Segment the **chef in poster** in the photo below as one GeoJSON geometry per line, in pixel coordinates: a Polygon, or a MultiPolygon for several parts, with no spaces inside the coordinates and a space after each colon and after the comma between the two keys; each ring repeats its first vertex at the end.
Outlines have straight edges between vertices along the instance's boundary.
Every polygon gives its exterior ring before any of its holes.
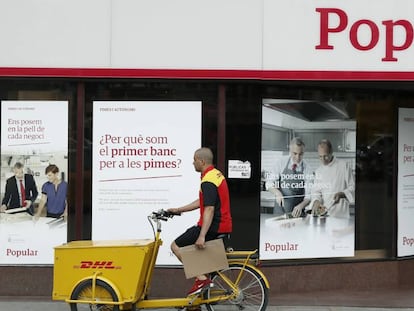
{"type": "Polygon", "coordinates": [[[275,208],[280,208],[282,214],[289,215],[295,217],[304,216],[305,208],[310,202],[309,192],[310,188],[308,185],[312,182],[313,177],[308,170],[308,165],[303,159],[306,145],[300,137],[295,137],[290,141],[289,148],[289,156],[284,157],[277,162],[277,166],[273,172],[275,179],[266,183],[266,190],[275,195],[276,201],[275,208]]]}
{"type": "MultiPolygon", "coordinates": [[[[261,260],[341,257],[354,256],[354,213],[349,212],[354,209],[354,172],[352,168],[355,162],[355,151],[350,148],[346,149],[338,146],[355,146],[355,121],[348,120],[332,122],[322,120],[314,121],[304,120],[283,111],[286,105],[283,99],[270,100],[273,109],[263,106],[263,122],[267,130],[262,140],[280,143],[276,145],[262,146],[262,189],[260,199],[261,208],[260,225],[260,256],[261,260]],[[275,191],[275,186],[284,187],[281,191],[275,191]],[[286,199],[293,199],[290,206],[286,204],[286,199]],[[292,149],[292,141],[296,147],[292,149]],[[282,201],[280,193],[285,197],[282,201]],[[276,135],[277,141],[271,135],[276,135]],[[314,139],[320,137],[319,141],[314,139]]],[[[307,103],[308,110],[312,110],[311,103],[307,103]]]]}
{"type": "Polygon", "coordinates": [[[63,218],[52,218],[42,214],[36,221],[33,216],[37,211],[39,204],[43,185],[48,181],[45,170],[50,164],[57,165],[61,168],[62,176],[67,176],[68,136],[68,101],[19,101],[1,101],[1,175],[0,188],[2,203],[0,218],[0,264],[53,264],[53,247],[67,241],[67,224],[63,218]]]}

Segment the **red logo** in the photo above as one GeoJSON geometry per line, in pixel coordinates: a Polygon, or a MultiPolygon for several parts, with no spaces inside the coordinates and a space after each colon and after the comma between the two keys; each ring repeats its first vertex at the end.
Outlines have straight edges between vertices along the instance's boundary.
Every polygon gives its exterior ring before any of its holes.
{"type": "Polygon", "coordinates": [[[395,55],[397,51],[403,51],[409,49],[414,40],[414,26],[410,21],[403,19],[396,20],[388,19],[381,21],[381,25],[368,18],[350,21],[348,14],[344,11],[338,8],[316,8],[316,12],[320,14],[320,25],[319,44],[314,47],[318,50],[333,50],[335,47],[332,38],[334,36],[340,36],[345,30],[345,35],[349,40],[353,48],[360,51],[368,51],[373,49],[379,44],[383,44],[382,49],[385,51],[384,56],[381,60],[384,62],[395,62],[399,60],[395,55]],[[360,34],[367,31],[368,40],[360,34]]]}
{"type": "Polygon", "coordinates": [[[121,267],[119,266],[115,266],[113,265],[113,261],[82,261],[81,260],[80,265],[75,265],[74,268],[85,269],[121,269],[121,267]]]}

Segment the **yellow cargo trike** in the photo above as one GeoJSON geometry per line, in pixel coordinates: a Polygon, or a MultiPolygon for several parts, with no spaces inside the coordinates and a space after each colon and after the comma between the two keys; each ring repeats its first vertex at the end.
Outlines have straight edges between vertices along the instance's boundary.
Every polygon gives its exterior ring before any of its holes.
{"type": "Polygon", "coordinates": [[[257,267],[257,251],[227,251],[228,267],[222,270],[213,272],[211,276],[214,286],[205,289],[197,294],[181,298],[149,299],[149,290],[159,248],[162,244],[161,236],[161,221],[166,221],[175,215],[163,210],[153,212],[148,217],[154,232],[154,239],[110,241],[73,241],[55,248],[53,291],[52,300],[62,300],[69,303],[71,311],[92,310],[133,310],[163,308],[190,308],[203,305],[209,311],[255,310],[262,311],[267,309],[269,283],[265,276],[257,267]]]}

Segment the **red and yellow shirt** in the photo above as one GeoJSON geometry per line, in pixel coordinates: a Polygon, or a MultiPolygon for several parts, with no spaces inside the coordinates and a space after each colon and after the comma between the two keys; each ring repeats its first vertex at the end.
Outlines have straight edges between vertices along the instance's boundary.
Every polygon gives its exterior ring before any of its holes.
{"type": "Polygon", "coordinates": [[[232,233],[232,221],[230,207],[230,202],[228,186],[225,178],[221,172],[212,166],[210,166],[202,173],[199,193],[200,211],[200,218],[198,222],[198,226],[202,226],[204,207],[207,206],[214,206],[214,216],[209,231],[219,233],[232,233]]]}

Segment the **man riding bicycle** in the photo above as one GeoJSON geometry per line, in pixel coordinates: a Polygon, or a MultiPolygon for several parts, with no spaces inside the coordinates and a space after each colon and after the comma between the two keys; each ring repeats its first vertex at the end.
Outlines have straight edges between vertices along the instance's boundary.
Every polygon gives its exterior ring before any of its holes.
{"type": "MultiPolygon", "coordinates": [[[[230,208],[230,203],[229,192],[226,180],[223,174],[213,166],[213,152],[208,148],[203,147],[195,151],[194,155],[193,164],[196,171],[201,173],[201,181],[198,199],[188,204],[178,208],[172,208],[167,211],[174,213],[181,213],[191,211],[200,208],[200,217],[196,225],[189,228],[172,242],[171,249],[178,259],[182,261],[180,250],[181,247],[194,244],[198,248],[204,248],[206,241],[212,240],[224,234],[230,234],[232,230],[232,220],[230,208]]],[[[199,293],[205,288],[213,286],[212,281],[205,275],[197,276],[194,284],[187,295],[193,295],[199,293]]]]}

